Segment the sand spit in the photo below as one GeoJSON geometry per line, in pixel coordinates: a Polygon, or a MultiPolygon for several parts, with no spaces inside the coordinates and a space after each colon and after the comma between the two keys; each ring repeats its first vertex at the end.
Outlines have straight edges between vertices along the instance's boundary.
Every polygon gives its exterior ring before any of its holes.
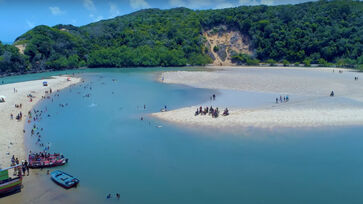
{"type": "MultiPolygon", "coordinates": [[[[165,83],[181,84],[199,88],[205,88],[217,90],[224,89],[268,93],[275,93],[277,98],[280,95],[293,95],[297,98],[292,98],[289,102],[276,104],[274,102],[275,98],[271,98],[270,105],[257,108],[244,108],[243,106],[230,109],[231,116],[215,118],[209,116],[194,116],[195,111],[199,106],[188,107],[171,111],[151,114],[160,119],[168,121],[187,125],[210,126],[218,127],[241,126],[270,128],[275,127],[307,127],[328,126],[351,125],[363,125],[363,78],[362,73],[352,72],[348,70],[344,70],[329,68],[260,68],[213,67],[210,72],[190,72],[186,71],[168,72],[161,73],[160,79],[165,83]],[[335,97],[328,97],[333,89],[335,93],[335,97]],[[362,78],[354,81],[354,77],[362,78]]],[[[220,107],[222,113],[224,107],[220,107]]],[[[223,95],[217,97],[223,97],[223,95]]]]}
{"type": "Polygon", "coordinates": [[[189,107],[175,110],[161,113],[154,113],[153,116],[168,121],[188,125],[209,126],[225,128],[226,127],[234,127],[238,126],[243,127],[258,127],[263,128],[286,127],[308,127],[329,126],[352,125],[363,125],[363,109],[354,108],[320,109],[313,108],[301,109],[292,108],[280,109],[258,109],[254,110],[244,109],[230,109],[231,114],[228,116],[220,116],[217,118],[213,118],[210,116],[194,116],[194,113],[198,107],[189,107]]]}

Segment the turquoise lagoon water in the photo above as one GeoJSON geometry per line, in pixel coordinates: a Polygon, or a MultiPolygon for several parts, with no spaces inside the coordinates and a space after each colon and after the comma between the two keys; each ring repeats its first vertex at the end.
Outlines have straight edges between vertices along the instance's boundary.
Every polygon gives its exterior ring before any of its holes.
{"type": "MultiPolygon", "coordinates": [[[[274,99],[274,94],[261,95],[256,93],[206,90],[176,85],[161,84],[154,79],[159,70],[124,70],[97,70],[79,75],[84,78],[85,83],[61,91],[59,97],[53,97],[54,101],[47,100],[38,105],[37,109],[46,110],[51,117],[45,117],[36,124],[45,129],[41,133],[44,143],[50,143],[52,151],[61,152],[70,159],[69,164],[59,168],[80,178],[81,182],[79,188],[64,192],[71,201],[75,196],[80,203],[118,202],[105,199],[107,193],[121,193],[121,203],[289,203],[363,203],[363,198],[363,147],[362,127],[351,127],[337,128],[331,127],[308,129],[263,129],[247,128],[224,131],[216,128],[184,127],[152,118],[147,114],[159,111],[165,104],[170,109],[199,104],[210,104],[209,95],[217,93],[216,105],[223,103],[219,98],[220,94],[225,94],[229,105],[236,106],[240,103],[249,107],[269,105],[274,99]],[[253,103],[253,99],[266,102],[253,103]],[[231,95],[237,96],[238,101],[232,99],[231,95]],[[68,103],[63,109],[58,105],[68,103]],[[90,97],[82,97],[89,93],[90,97]],[[140,117],[145,117],[141,122],[140,117]]],[[[27,136],[29,149],[35,150],[39,149],[34,138],[27,136]]],[[[58,187],[49,180],[45,185],[58,187]]]]}

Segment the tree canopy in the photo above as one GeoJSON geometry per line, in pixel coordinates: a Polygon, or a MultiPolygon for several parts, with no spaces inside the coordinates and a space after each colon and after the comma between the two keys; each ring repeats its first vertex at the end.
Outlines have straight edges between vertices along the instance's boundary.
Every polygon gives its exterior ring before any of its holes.
{"type": "Polygon", "coordinates": [[[178,8],[166,10],[154,9],[146,9],[129,14],[79,27],[70,25],[38,26],[17,38],[13,45],[4,45],[0,43],[0,72],[10,72],[45,69],[58,69],[82,67],[120,67],[165,66],[205,65],[213,61],[207,54],[207,49],[219,50],[218,47],[207,48],[203,36],[203,31],[221,25],[238,30],[251,39],[254,51],[252,56],[239,53],[232,57],[233,61],[238,64],[257,64],[262,61],[272,65],[279,62],[285,65],[289,63],[302,63],[308,66],[313,63],[325,66],[332,62],[338,65],[356,65],[363,64],[363,2],[350,0],[337,0],[331,1],[321,0],[316,2],[311,2],[294,5],[268,6],[244,6],[225,9],[196,11],[184,8],[178,8]],[[24,54],[20,54],[14,45],[25,45],[24,54]]]}

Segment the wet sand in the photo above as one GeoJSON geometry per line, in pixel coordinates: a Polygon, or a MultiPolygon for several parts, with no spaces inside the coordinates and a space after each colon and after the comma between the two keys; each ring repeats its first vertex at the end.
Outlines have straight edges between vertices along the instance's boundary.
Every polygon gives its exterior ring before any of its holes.
{"type": "Polygon", "coordinates": [[[50,180],[50,176],[46,174],[47,170],[45,169],[41,170],[31,170],[30,176],[25,176],[23,180],[23,187],[20,193],[16,193],[12,195],[6,197],[0,198],[0,203],[12,203],[41,204],[45,204],[49,203],[60,204],[67,203],[71,204],[74,203],[78,203],[76,197],[69,198],[70,193],[66,193],[75,189],[66,190],[58,186],[50,180]]]}
{"type": "MultiPolygon", "coordinates": [[[[351,125],[363,125],[363,74],[344,69],[328,68],[295,68],[273,67],[264,68],[258,67],[245,67],[241,68],[235,67],[210,67],[210,72],[192,72],[185,71],[167,72],[161,73],[160,80],[164,83],[177,84],[181,84],[198,88],[204,88],[216,90],[233,90],[273,94],[277,97],[289,95],[290,99],[289,102],[275,103],[275,96],[264,103],[269,105],[251,108],[243,106],[243,101],[241,101],[241,106],[230,109],[230,115],[225,117],[212,118],[211,116],[193,116],[199,105],[186,108],[151,114],[160,119],[186,125],[208,126],[219,127],[240,126],[269,128],[278,127],[309,127],[328,126],[351,125]],[[330,98],[329,94],[333,89],[335,96],[330,98]],[[362,79],[360,80],[354,80],[355,75],[362,79]]],[[[219,102],[223,99],[223,95],[217,95],[219,102]]],[[[219,107],[220,115],[226,107],[219,107]]]]}

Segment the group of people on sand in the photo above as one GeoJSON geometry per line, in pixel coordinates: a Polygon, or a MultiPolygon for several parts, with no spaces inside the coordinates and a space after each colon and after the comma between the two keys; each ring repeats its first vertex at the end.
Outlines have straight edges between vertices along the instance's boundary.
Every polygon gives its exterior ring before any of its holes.
{"type": "MultiPolygon", "coordinates": [[[[26,174],[26,172],[28,177],[29,175],[29,164],[27,160],[24,161],[23,159],[21,166],[21,171],[23,176],[27,175],[26,174]]],[[[17,158],[15,158],[14,154],[11,159],[11,166],[15,166],[20,164],[19,161],[19,159],[17,158]]],[[[17,169],[14,169],[14,177],[16,174],[17,169]]]]}
{"type": "Polygon", "coordinates": [[[29,97],[29,102],[32,102],[34,97],[32,94],[28,94],[27,97],[28,99],[29,97]]]}
{"type": "MultiPolygon", "coordinates": [[[[21,121],[23,116],[22,112],[21,111],[17,114],[16,119],[17,121],[21,121]]],[[[13,120],[14,119],[14,115],[11,113],[10,115],[10,119],[13,120]]]]}
{"type": "MultiPolygon", "coordinates": [[[[205,107],[204,110],[202,106],[200,106],[199,109],[196,110],[195,115],[195,116],[202,115],[208,115],[206,114],[213,116],[211,117],[215,118],[219,117],[219,111],[218,107],[214,109],[211,105],[211,107],[205,107]]],[[[223,116],[227,116],[229,115],[229,111],[228,108],[226,108],[223,113],[223,116]]]]}
{"type": "Polygon", "coordinates": [[[280,95],[279,99],[277,96],[276,101],[276,103],[281,103],[290,101],[289,100],[289,96],[287,95],[283,97],[280,95]]]}
{"type": "MultiPolygon", "coordinates": [[[[16,119],[18,121],[22,120],[23,115],[21,111],[17,114],[16,119]]],[[[21,104],[16,104],[14,105],[16,109],[17,108],[22,109],[22,104],[20,103],[21,104]]],[[[14,116],[11,112],[10,117],[10,119],[13,120],[14,118],[14,116]]]]}
{"type": "Polygon", "coordinates": [[[19,104],[15,104],[15,108],[20,108],[21,109],[22,108],[22,104],[21,103],[19,104]]]}
{"type": "MultiPolygon", "coordinates": [[[[213,117],[214,118],[218,118],[220,114],[219,108],[213,108],[212,106],[208,107],[208,106],[204,108],[201,106],[198,108],[197,109],[195,113],[195,116],[202,115],[207,115],[207,114],[213,117]]],[[[224,116],[228,116],[229,115],[229,111],[228,108],[225,108],[222,115],[224,116]]],[[[210,96],[210,100],[216,100],[216,95],[214,94],[210,96]]]]}
{"type": "MultiPolygon", "coordinates": [[[[21,121],[23,116],[22,112],[20,111],[16,116],[16,120],[19,121],[21,121]]],[[[15,108],[23,109],[22,108],[22,104],[21,103],[19,104],[15,104],[15,108]]],[[[14,118],[14,116],[11,112],[10,117],[10,119],[13,120],[14,118]]]]}

